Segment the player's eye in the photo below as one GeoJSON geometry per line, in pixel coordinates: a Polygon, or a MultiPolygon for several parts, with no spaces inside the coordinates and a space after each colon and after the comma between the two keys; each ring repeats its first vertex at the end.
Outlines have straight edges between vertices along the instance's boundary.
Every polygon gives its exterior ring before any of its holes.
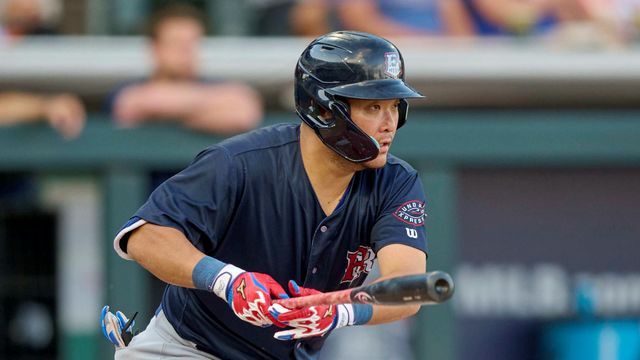
{"type": "Polygon", "coordinates": [[[370,110],[377,111],[381,109],[381,106],[378,104],[373,104],[370,106],[370,110]]]}

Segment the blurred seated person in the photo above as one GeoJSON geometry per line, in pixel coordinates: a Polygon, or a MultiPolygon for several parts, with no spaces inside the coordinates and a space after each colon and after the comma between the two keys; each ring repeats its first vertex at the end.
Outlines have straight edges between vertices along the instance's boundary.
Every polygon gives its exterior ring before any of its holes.
{"type": "Polygon", "coordinates": [[[463,0],[324,0],[336,3],[336,13],[339,21],[344,28],[372,33],[377,35],[394,37],[405,36],[439,35],[454,36],[470,36],[474,34],[472,21],[466,11],[463,0]]]}
{"type": "Polygon", "coordinates": [[[479,33],[483,35],[506,35],[513,34],[517,35],[538,34],[544,33],[554,29],[561,24],[582,21],[589,21],[591,16],[580,0],[465,0],[479,33]]]}
{"type": "Polygon", "coordinates": [[[289,23],[292,34],[301,36],[316,37],[334,30],[338,30],[342,26],[333,26],[335,22],[335,18],[332,3],[337,0],[300,0],[291,7],[289,14],[289,23]]]}
{"type": "Polygon", "coordinates": [[[285,36],[292,35],[292,31],[291,26],[288,20],[291,10],[296,4],[303,0],[247,0],[243,2],[250,19],[251,34],[258,36],[285,36]]]}
{"type": "Polygon", "coordinates": [[[65,138],[70,139],[76,138],[81,132],[84,126],[86,116],[84,106],[78,97],[70,94],[53,95],[47,96],[21,92],[0,92],[0,126],[39,121],[43,120],[47,122],[65,138]]]}
{"type": "Polygon", "coordinates": [[[600,30],[610,30],[620,39],[624,41],[631,41],[640,39],[640,0],[577,0],[583,5],[590,17],[600,26],[600,30]]]}
{"type": "Polygon", "coordinates": [[[59,0],[0,0],[0,16],[1,32],[8,38],[12,40],[16,40],[28,35],[52,35],[57,33],[52,24],[55,22],[60,5],[59,0]]]}
{"type": "Polygon", "coordinates": [[[259,95],[251,88],[241,83],[212,81],[198,77],[199,47],[205,31],[202,17],[197,10],[181,5],[173,5],[162,10],[152,18],[149,32],[151,53],[155,67],[149,78],[130,82],[116,89],[107,101],[107,108],[119,125],[126,127],[134,126],[146,121],[161,121],[176,120],[190,128],[212,133],[227,134],[247,131],[257,126],[262,118],[262,104],[259,95]]]}

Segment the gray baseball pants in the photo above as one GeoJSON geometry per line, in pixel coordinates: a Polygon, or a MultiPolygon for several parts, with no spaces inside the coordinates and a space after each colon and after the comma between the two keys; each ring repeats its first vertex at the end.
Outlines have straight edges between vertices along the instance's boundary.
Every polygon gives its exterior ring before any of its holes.
{"type": "Polygon", "coordinates": [[[150,360],[179,358],[183,358],[205,360],[221,360],[218,358],[197,349],[195,344],[180,337],[166,318],[163,312],[159,311],[157,315],[153,317],[144,331],[134,337],[129,345],[125,348],[116,350],[114,360],[150,360]]]}

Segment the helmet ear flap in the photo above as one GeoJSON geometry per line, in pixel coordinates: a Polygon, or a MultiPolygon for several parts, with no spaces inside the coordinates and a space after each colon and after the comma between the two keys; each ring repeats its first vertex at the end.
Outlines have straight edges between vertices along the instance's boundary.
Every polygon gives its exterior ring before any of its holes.
{"type": "Polygon", "coordinates": [[[401,128],[406,122],[408,114],[408,109],[409,105],[407,100],[405,99],[400,99],[398,106],[398,122],[397,129],[401,128]]]}
{"type": "Polygon", "coordinates": [[[350,161],[357,163],[364,162],[376,158],[379,153],[379,145],[376,140],[359,128],[351,119],[348,110],[348,106],[339,101],[332,102],[332,113],[335,125],[330,128],[320,129],[318,134],[324,143],[344,158],[350,161]]]}

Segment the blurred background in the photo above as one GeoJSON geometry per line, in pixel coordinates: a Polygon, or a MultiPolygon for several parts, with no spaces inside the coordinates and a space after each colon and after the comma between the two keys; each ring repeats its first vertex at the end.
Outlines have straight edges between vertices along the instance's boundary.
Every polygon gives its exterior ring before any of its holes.
{"type": "Polygon", "coordinates": [[[337,29],[361,30],[387,37],[399,46],[405,58],[407,81],[428,97],[412,104],[408,123],[397,138],[391,152],[409,161],[421,174],[428,198],[429,268],[452,272],[457,286],[452,302],[425,308],[412,320],[384,326],[349,328],[330,338],[322,359],[546,359],[597,360],[640,359],[640,81],[640,0],[197,0],[180,2],[152,0],[0,0],[0,359],[112,359],[113,349],[99,332],[99,311],[105,303],[128,314],[140,311],[138,326],[143,328],[157,306],[164,285],[136,265],[118,258],[111,245],[114,234],[160,182],[186,165],[203,148],[233,134],[278,122],[298,122],[293,110],[293,71],[298,56],[313,37],[337,29]]]}

